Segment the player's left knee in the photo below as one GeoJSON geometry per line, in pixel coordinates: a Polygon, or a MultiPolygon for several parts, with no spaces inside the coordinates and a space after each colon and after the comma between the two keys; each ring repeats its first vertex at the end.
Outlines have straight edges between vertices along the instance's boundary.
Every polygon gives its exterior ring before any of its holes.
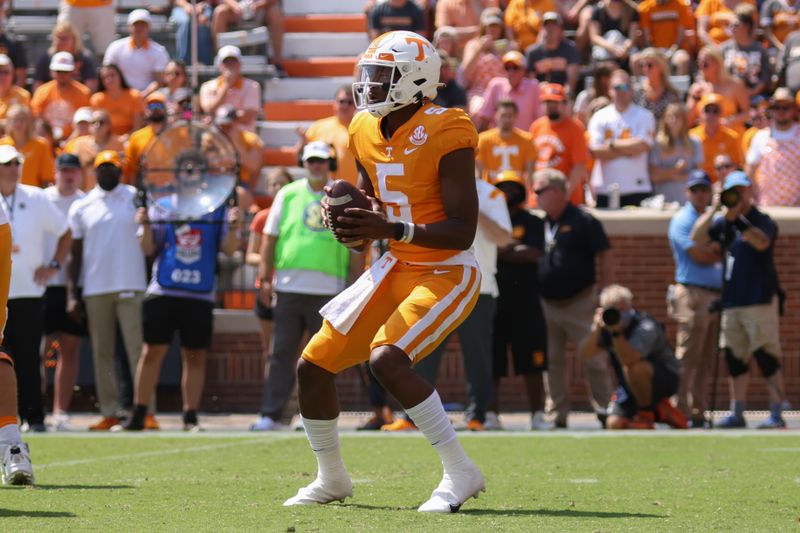
{"type": "Polygon", "coordinates": [[[372,350],[369,361],[370,368],[379,381],[385,385],[387,381],[391,381],[396,373],[411,366],[409,359],[402,351],[392,346],[379,346],[372,350]]]}
{"type": "Polygon", "coordinates": [[[780,361],[773,355],[762,348],[760,348],[754,352],[753,355],[764,377],[769,378],[777,372],[781,368],[780,361]]]}

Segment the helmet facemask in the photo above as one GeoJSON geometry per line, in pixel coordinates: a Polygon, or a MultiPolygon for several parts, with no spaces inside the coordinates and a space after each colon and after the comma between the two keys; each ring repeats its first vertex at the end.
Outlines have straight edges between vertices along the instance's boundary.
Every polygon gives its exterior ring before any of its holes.
{"type": "Polygon", "coordinates": [[[401,80],[412,71],[412,66],[404,62],[397,62],[388,64],[374,63],[361,64],[359,74],[359,81],[353,84],[353,96],[358,110],[367,109],[374,117],[383,117],[396,110],[414,103],[421,102],[423,95],[421,90],[413,94],[409,94],[401,88],[401,80]]]}

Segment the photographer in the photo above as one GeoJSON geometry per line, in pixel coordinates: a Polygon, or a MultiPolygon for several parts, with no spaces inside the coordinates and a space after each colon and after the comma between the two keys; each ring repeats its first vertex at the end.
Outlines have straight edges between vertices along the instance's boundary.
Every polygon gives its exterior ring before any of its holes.
{"type": "Polygon", "coordinates": [[[610,361],[617,377],[618,387],[609,406],[606,427],[610,429],[653,429],[655,421],[663,422],[675,428],[684,429],[688,426],[685,416],[670,403],[669,398],[679,390],[680,366],[666,338],[664,328],[648,314],[635,310],[632,305],[633,295],[628,288],[615,284],[607,287],[599,295],[600,305],[596,310],[590,335],[579,345],[579,352],[582,358],[588,359],[606,350],[610,355],[610,361]]]}
{"type": "Polygon", "coordinates": [[[691,234],[692,239],[699,243],[706,241],[708,236],[714,241],[721,243],[726,269],[722,294],[721,343],[730,376],[731,415],[715,425],[721,428],[742,428],[747,426],[743,415],[749,379],[748,369],[750,358],[754,358],[767,382],[770,399],[770,417],[759,425],[759,429],[786,428],[782,415],[782,403],[785,397],[780,362],[781,351],[779,337],[779,289],[773,254],[778,231],[777,225],[768,215],[758,210],[753,204],[752,184],[744,172],[734,171],[726,177],[721,195],[713,200],[712,208],[696,221],[691,234]],[[723,216],[714,217],[723,205],[726,209],[723,216]]]}

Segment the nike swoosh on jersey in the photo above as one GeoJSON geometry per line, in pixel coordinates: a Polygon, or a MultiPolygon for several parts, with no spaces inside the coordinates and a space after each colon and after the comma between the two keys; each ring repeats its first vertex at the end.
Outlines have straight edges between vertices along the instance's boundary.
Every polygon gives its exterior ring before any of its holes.
{"type": "Polygon", "coordinates": [[[449,273],[449,270],[442,270],[434,269],[433,274],[436,275],[446,274],[449,273]]]}
{"type": "Polygon", "coordinates": [[[404,150],[404,154],[407,155],[411,154],[419,148],[419,146],[412,148],[405,148],[404,150]]]}

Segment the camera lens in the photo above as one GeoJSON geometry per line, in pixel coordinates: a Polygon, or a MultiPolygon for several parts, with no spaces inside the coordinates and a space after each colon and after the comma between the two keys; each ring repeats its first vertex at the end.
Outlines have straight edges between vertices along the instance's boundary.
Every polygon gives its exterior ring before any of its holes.
{"type": "Polygon", "coordinates": [[[728,208],[731,208],[737,205],[740,201],[740,197],[739,192],[734,188],[723,191],[720,196],[720,201],[722,205],[728,208]]]}
{"type": "Polygon", "coordinates": [[[621,319],[621,314],[619,310],[615,308],[607,308],[603,310],[602,317],[603,322],[607,326],[613,326],[619,323],[621,319]]]}

